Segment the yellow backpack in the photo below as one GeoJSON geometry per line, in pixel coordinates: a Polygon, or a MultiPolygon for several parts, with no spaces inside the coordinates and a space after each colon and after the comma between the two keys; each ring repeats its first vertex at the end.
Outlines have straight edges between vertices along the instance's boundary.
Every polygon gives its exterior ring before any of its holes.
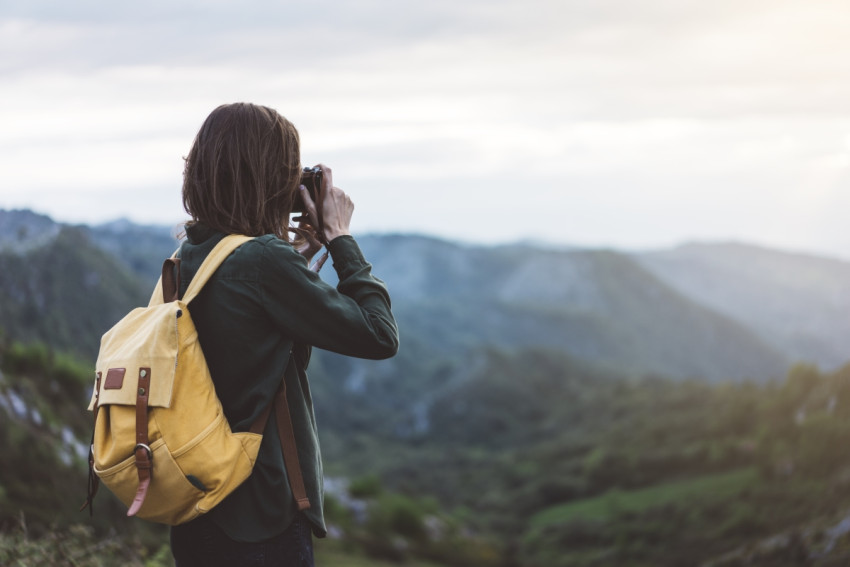
{"type": "Polygon", "coordinates": [[[247,432],[232,433],[216,394],[189,310],[189,304],[220,265],[235,249],[252,237],[232,235],[226,237],[211,251],[192,280],[182,300],[177,301],[179,258],[166,259],[161,278],[147,307],[134,309],[103,336],[96,365],[96,379],[89,410],[93,412],[95,424],[90,454],[89,495],[83,507],[90,506],[101,480],[128,508],[127,515],[171,525],[185,523],[210,510],[250,476],[270,411],[274,405],[290,485],[300,510],[310,508],[298,462],[283,380],[274,401],[263,412],[247,432]]]}

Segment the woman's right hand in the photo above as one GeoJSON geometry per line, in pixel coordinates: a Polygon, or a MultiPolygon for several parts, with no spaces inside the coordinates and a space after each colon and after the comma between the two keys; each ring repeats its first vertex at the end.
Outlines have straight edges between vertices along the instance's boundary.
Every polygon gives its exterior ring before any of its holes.
{"type": "Polygon", "coordinates": [[[350,225],[354,210],[354,204],[349,196],[341,189],[333,185],[332,170],[323,164],[317,166],[323,171],[322,182],[324,195],[323,206],[323,229],[324,235],[328,242],[339,236],[351,234],[350,225]]]}

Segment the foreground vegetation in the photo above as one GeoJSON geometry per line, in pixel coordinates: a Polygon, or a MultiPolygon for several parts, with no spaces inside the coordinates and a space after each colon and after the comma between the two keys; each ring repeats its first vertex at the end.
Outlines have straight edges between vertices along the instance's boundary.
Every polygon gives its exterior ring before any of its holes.
{"type": "MultiPolygon", "coordinates": [[[[751,382],[712,384],[697,380],[674,381],[658,377],[627,378],[547,351],[489,352],[476,362],[462,366],[475,369],[465,376],[456,368],[441,368],[429,410],[427,428],[417,433],[345,436],[346,443],[329,443],[335,467],[358,473],[377,470],[386,484],[403,493],[433,495],[444,508],[459,514],[474,533],[496,534],[504,564],[530,566],[589,565],[696,565],[738,557],[741,565],[778,565],[775,558],[761,559],[761,542],[768,540],[784,554],[821,565],[841,552],[846,536],[838,527],[850,511],[850,451],[842,449],[850,437],[850,366],[827,373],[808,365],[796,365],[781,379],[762,384],[751,382]]],[[[382,431],[364,415],[358,416],[363,430],[382,431]]]]}
{"type": "MultiPolygon", "coordinates": [[[[40,343],[25,344],[4,339],[0,334],[0,456],[5,466],[0,467],[0,565],[46,565],[91,566],[124,565],[155,567],[172,565],[166,527],[126,518],[126,509],[104,488],[96,497],[93,515],[78,512],[85,495],[87,460],[87,439],[91,434],[91,416],[84,411],[91,388],[88,369],[72,356],[57,353],[40,343]]],[[[326,513],[332,533],[330,538],[316,542],[317,557],[320,565],[384,565],[403,561],[415,567],[427,567],[462,562],[467,565],[497,565],[501,559],[495,547],[482,538],[463,533],[463,524],[442,510],[433,499],[409,496],[386,490],[377,477],[368,476],[354,482],[342,481],[326,494],[326,513]]]]}
{"type": "MultiPolygon", "coordinates": [[[[474,364],[423,367],[436,378],[420,427],[398,427],[398,421],[411,408],[391,410],[355,404],[323,422],[329,478],[326,512],[333,537],[316,543],[318,565],[505,566],[664,565],[837,565],[850,560],[850,452],[844,448],[850,436],[850,366],[829,373],[801,364],[776,382],[710,384],[653,377],[626,378],[549,351],[481,351],[474,364]]],[[[86,365],[37,343],[24,344],[0,338],[0,530],[0,565],[141,565],[147,567],[172,565],[164,528],[125,519],[122,507],[105,492],[98,496],[94,518],[77,512],[85,488],[85,450],[90,424],[84,407],[91,386],[86,365]]],[[[314,368],[320,397],[326,368],[314,368]]]]}

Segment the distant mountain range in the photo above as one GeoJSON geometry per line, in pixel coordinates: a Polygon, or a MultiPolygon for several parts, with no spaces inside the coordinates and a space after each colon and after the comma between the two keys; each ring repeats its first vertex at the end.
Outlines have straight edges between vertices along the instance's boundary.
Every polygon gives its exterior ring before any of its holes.
{"type": "MultiPolygon", "coordinates": [[[[817,258],[740,244],[693,244],[666,251],[637,254],[606,250],[567,249],[555,250],[530,245],[470,246],[423,236],[385,233],[357,238],[376,275],[389,284],[404,346],[421,357],[456,361],[479,348],[544,347],[630,375],[652,374],[712,380],[780,377],[791,363],[802,359],[830,368],[850,359],[850,262],[817,258]]],[[[12,337],[35,338],[89,355],[96,350],[98,336],[126,310],[147,300],[163,260],[177,247],[173,227],[141,226],[123,220],[96,226],[66,226],[29,211],[0,211],[0,326],[12,337]]],[[[333,281],[333,268],[326,266],[322,275],[333,281]]],[[[350,362],[348,373],[357,374],[358,363],[350,362]]]]}
{"type": "Polygon", "coordinates": [[[757,333],[765,342],[781,352],[788,359],[813,361],[831,369],[850,360],[850,262],[768,249],[740,243],[692,243],[671,250],[637,255],[636,259],[646,268],[674,289],[712,309],[742,323],[757,333]]]}
{"type": "Polygon", "coordinates": [[[525,246],[469,247],[417,236],[382,236],[360,238],[366,257],[375,264],[375,272],[387,281],[393,295],[402,331],[428,340],[441,351],[451,351],[460,346],[496,345],[503,348],[540,346],[556,349],[583,360],[609,365],[629,374],[655,374],[713,379],[774,376],[784,372],[788,359],[749,328],[679,292],[641,266],[633,257],[613,251],[597,250],[552,251],[525,246]]]}

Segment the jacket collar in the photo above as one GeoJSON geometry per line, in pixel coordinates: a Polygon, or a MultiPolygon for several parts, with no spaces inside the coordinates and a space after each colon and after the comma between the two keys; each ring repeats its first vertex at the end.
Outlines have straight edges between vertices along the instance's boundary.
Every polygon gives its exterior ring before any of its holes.
{"type": "Polygon", "coordinates": [[[219,232],[211,228],[200,222],[195,222],[193,223],[189,223],[185,225],[185,232],[189,243],[195,245],[199,245],[220,234],[219,232]]]}

